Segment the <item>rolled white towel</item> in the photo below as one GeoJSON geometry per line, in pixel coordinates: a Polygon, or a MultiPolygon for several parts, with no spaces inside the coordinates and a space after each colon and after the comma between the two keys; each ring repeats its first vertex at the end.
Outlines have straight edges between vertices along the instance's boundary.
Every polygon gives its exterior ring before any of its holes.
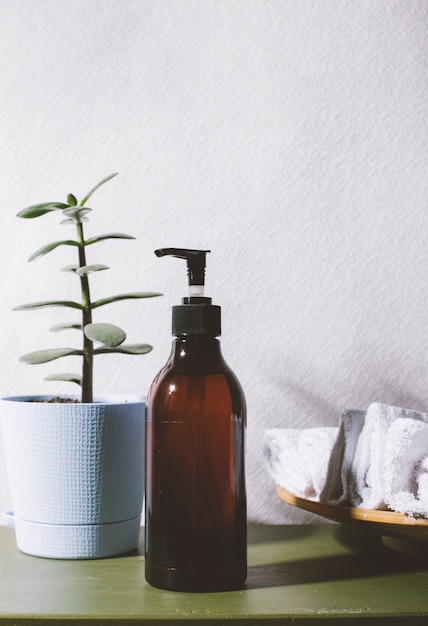
{"type": "Polygon", "coordinates": [[[398,418],[391,425],[388,430],[385,445],[385,480],[384,484],[385,494],[384,499],[387,506],[393,510],[410,515],[428,515],[428,423],[414,419],[398,418]]]}
{"type": "Polygon", "coordinates": [[[338,427],[317,427],[305,429],[269,429],[264,434],[264,457],[268,471],[277,484],[294,494],[303,498],[319,500],[321,491],[324,487],[327,476],[328,463],[333,445],[336,439],[338,431],[338,427]]]}
{"type": "MultiPolygon", "coordinates": [[[[402,492],[420,500],[414,486],[418,482],[414,472],[420,472],[417,465],[428,453],[428,439],[425,427],[428,422],[428,414],[379,403],[372,403],[368,409],[355,452],[350,474],[349,489],[350,499],[353,505],[361,508],[386,510],[390,508],[400,511],[391,504],[393,495],[402,492]]],[[[424,510],[428,515],[428,499],[425,503],[420,501],[420,514],[424,510]]]]}

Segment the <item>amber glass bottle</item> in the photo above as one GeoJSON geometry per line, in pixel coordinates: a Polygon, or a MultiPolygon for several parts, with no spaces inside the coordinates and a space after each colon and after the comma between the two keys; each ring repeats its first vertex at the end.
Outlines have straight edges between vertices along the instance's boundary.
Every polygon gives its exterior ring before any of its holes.
{"type": "Polygon", "coordinates": [[[245,398],[239,382],[222,357],[220,343],[216,337],[220,334],[220,307],[212,306],[209,298],[192,297],[183,299],[183,305],[173,308],[173,331],[175,335],[169,360],[153,382],[146,399],[146,517],[145,521],[146,541],[146,580],[154,586],[179,591],[208,591],[242,588],[247,575],[246,546],[245,437],[246,419],[245,398]]]}

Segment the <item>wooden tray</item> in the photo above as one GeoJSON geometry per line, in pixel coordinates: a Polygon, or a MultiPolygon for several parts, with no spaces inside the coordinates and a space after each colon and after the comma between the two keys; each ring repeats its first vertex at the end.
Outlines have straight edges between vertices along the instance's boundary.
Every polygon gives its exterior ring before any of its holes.
{"type": "Polygon", "coordinates": [[[413,552],[409,547],[408,542],[418,542],[417,551],[423,550],[424,554],[428,548],[428,518],[416,518],[398,513],[389,511],[369,510],[350,507],[333,505],[301,498],[287,491],[278,485],[277,492],[280,498],[289,504],[334,521],[345,524],[349,524],[377,532],[381,535],[386,546],[408,552],[413,552]],[[420,542],[427,544],[421,546],[420,542]],[[406,543],[400,543],[403,539],[406,543]]]}

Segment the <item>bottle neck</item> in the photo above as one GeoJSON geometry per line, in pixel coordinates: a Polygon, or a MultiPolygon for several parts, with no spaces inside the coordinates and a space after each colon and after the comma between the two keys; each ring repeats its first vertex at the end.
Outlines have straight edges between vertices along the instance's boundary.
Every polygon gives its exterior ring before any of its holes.
{"type": "Polygon", "coordinates": [[[170,360],[176,368],[195,371],[195,373],[202,373],[216,369],[221,369],[225,367],[225,363],[222,355],[220,341],[215,337],[204,335],[188,335],[176,337],[173,342],[170,360]]]}

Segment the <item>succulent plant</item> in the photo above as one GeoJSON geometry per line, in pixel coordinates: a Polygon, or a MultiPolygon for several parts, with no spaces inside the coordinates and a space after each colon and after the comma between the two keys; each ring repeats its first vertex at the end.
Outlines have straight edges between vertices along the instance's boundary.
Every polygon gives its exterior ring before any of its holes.
{"type": "Polygon", "coordinates": [[[152,351],[152,346],[145,344],[125,344],[126,332],[114,324],[103,322],[93,322],[93,311],[111,303],[123,300],[157,297],[162,294],[154,292],[135,292],[110,296],[92,301],[89,278],[91,274],[110,269],[106,264],[87,264],[86,249],[99,242],[111,239],[136,239],[132,236],[115,232],[92,237],[86,239],[84,233],[84,223],[88,221],[88,214],[93,210],[85,205],[97,189],[117,175],[113,174],[102,180],[79,202],[73,194],[68,194],[66,202],[45,202],[29,206],[18,213],[18,218],[35,218],[54,212],[59,212],[62,218],[61,224],[75,226],[75,239],[64,239],[46,244],[33,253],[28,260],[33,261],[42,257],[61,246],[68,246],[76,248],[79,263],[63,267],[63,271],[76,275],[80,282],[81,301],[63,300],[48,300],[19,305],[13,310],[32,310],[50,307],[63,307],[80,311],[80,320],[71,322],[60,322],[49,330],[56,332],[72,329],[82,332],[82,347],[76,349],[67,347],[43,349],[20,356],[20,361],[29,364],[43,364],[63,357],[77,355],[82,357],[82,373],[60,373],[47,376],[45,380],[66,381],[76,383],[81,387],[81,402],[93,402],[93,366],[94,356],[107,353],[118,354],[141,355],[152,351]]]}

